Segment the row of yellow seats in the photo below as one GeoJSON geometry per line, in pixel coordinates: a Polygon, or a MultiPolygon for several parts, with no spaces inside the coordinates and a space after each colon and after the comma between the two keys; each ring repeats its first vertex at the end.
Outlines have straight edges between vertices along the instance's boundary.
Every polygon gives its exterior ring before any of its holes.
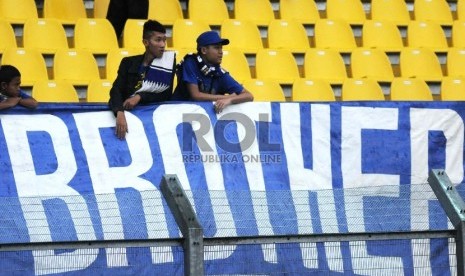
{"type": "MultiPolygon", "coordinates": [[[[372,79],[351,79],[344,80],[342,86],[340,99],[343,101],[382,101],[388,99],[395,101],[433,101],[433,96],[426,82],[420,79],[396,78],[392,81],[388,95],[386,96],[377,81],[372,79]]],[[[321,79],[297,79],[292,85],[292,93],[291,100],[297,102],[301,101],[320,102],[331,102],[336,100],[334,92],[329,82],[321,79]]],[[[40,102],[79,102],[79,98],[76,90],[72,84],[66,81],[60,80],[43,80],[35,83],[32,90],[32,96],[40,102]]],[[[282,87],[277,82],[269,80],[250,79],[244,82],[244,86],[254,95],[255,101],[286,101],[282,87]]],[[[445,101],[465,101],[465,78],[443,78],[441,84],[441,90],[439,95],[439,99],[445,101]]],[[[104,103],[108,101],[111,87],[111,82],[107,80],[92,80],[87,87],[86,102],[95,102],[104,103]]]]}
{"type": "MultiPolygon", "coordinates": [[[[446,35],[439,24],[430,22],[411,21],[408,26],[405,46],[399,28],[390,22],[366,21],[362,29],[362,47],[378,48],[388,51],[398,51],[404,47],[427,47],[439,52],[446,51],[449,47],[446,35]]],[[[57,49],[69,48],[67,36],[62,24],[57,19],[30,19],[24,23],[23,36],[23,46],[29,48],[37,48],[43,53],[54,53],[57,49]]],[[[102,54],[119,47],[117,38],[111,25],[107,19],[94,19],[80,18],[74,28],[73,40],[75,48],[86,49],[97,54],[102,54]]],[[[277,49],[288,49],[295,53],[301,53],[310,48],[311,42],[303,25],[294,21],[274,20],[269,25],[266,39],[268,48],[277,49]]],[[[335,49],[342,52],[349,52],[353,49],[358,47],[354,34],[349,24],[342,21],[320,20],[315,23],[313,39],[315,48],[326,48],[335,49]]],[[[221,24],[221,35],[230,39],[230,47],[241,49],[246,53],[255,53],[264,47],[259,29],[249,21],[227,20],[221,24]]],[[[173,26],[172,39],[172,48],[183,49],[195,49],[196,38],[202,32],[211,30],[207,24],[201,22],[189,20],[177,20],[173,26]]],[[[144,50],[141,40],[144,20],[131,19],[126,22],[123,35],[123,48],[144,50]]],[[[0,20],[0,52],[6,48],[12,48],[17,47],[16,38],[13,28],[7,21],[0,20]]],[[[465,21],[454,21],[452,28],[451,43],[450,47],[465,47],[465,21]]]]}
{"type": "MultiPolygon", "coordinates": [[[[412,78],[394,78],[389,87],[389,91],[384,93],[380,85],[376,80],[367,78],[347,78],[342,84],[340,100],[345,101],[382,101],[386,100],[399,101],[433,101],[433,95],[428,85],[424,80],[412,78]]],[[[297,79],[292,84],[291,101],[335,101],[336,99],[333,89],[328,81],[321,79],[297,79]]],[[[254,95],[254,101],[285,101],[284,92],[282,88],[277,82],[270,80],[263,80],[253,79],[244,82],[244,86],[254,95]]],[[[441,80],[441,87],[439,95],[439,99],[445,101],[465,101],[465,78],[456,78],[446,77],[441,80]]]]}

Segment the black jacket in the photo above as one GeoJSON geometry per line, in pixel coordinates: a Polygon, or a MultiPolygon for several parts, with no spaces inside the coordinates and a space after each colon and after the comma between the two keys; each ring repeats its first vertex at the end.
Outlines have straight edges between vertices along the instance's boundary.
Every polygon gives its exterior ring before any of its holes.
{"type": "MultiPolygon", "coordinates": [[[[109,106],[115,115],[119,111],[124,111],[123,102],[135,93],[137,83],[141,80],[140,67],[143,61],[144,55],[138,55],[136,56],[124,57],[120,64],[117,77],[110,91],[110,95],[109,106]]],[[[173,71],[173,76],[170,87],[164,91],[159,93],[154,93],[146,92],[138,93],[141,97],[140,104],[165,101],[170,99],[173,90],[174,70],[173,71]]],[[[175,68],[176,60],[173,64],[173,69],[175,68]]]]}

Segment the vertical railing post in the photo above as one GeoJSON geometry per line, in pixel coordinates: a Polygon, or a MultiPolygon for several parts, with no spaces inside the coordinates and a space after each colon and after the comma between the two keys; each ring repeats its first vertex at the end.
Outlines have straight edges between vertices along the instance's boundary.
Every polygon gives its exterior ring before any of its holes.
{"type": "Polygon", "coordinates": [[[203,237],[203,230],[198,220],[193,208],[188,199],[176,175],[164,175],[161,182],[160,187],[162,193],[184,238],[184,267],[185,275],[194,276],[204,275],[204,260],[203,237]]]}
{"type": "Polygon", "coordinates": [[[432,170],[429,175],[428,182],[450,220],[454,226],[457,232],[455,241],[456,245],[457,271],[457,275],[461,276],[465,276],[465,209],[465,203],[444,171],[445,170],[432,170]]]}

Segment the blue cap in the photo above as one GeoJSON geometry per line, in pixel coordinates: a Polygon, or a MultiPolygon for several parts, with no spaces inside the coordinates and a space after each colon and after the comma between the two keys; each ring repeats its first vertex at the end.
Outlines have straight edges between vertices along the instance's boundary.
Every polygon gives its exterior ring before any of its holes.
{"type": "Polygon", "coordinates": [[[209,31],[205,32],[200,35],[199,36],[196,41],[197,43],[197,47],[200,47],[217,44],[226,45],[228,45],[230,40],[221,38],[216,31],[209,31]]]}

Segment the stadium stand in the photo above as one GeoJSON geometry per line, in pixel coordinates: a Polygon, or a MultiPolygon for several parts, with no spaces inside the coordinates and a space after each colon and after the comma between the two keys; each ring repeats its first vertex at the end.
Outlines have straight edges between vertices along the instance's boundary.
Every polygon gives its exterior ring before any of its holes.
{"type": "Polygon", "coordinates": [[[273,8],[269,0],[234,0],[234,18],[238,20],[247,20],[252,22],[258,26],[268,26],[269,22],[275,19],[273,8]]]}
{"type": "Polygon", "coordinates": [[[62,80],[42,80],[35,83],[32,90],[32,95],[37,101],[42,102],[54,102],[58,103],[69,102],[79,102],[78,94],[76,90],[72,84],[66,81],[62,80]]]}
{"type": "Polygon", "coordinates": [[[2,0],[0,3],[0,18],[9,22],[13,24],[24,24],[27,19],[34,18],[38,18],[38,13],[36,4],[34,0],[17,0],[13,1],[9,0],[2,0]]]}
{"type": "Polygon", "coordinates": [[[430,21],[438,23],[442,25],[448,26],[452,25],[453,19],[450,7],[446,0],[415,0],[413,5],[414,19],[418,21],[430,21]]]}
{"type": "Polygon", "coordinates": [[[142,42],[143,30],[143,26],[146,21],[147,20],[139,19],[127,19],[124,28],[123,35],[123,43],[122,41],[123,48],[128,49],[133,49],[142,52],[146,49],[145,48],[142,42]]]}
{"type": "Polygon", "coordinates": [[[54,80],[65,80],[76,86],[87,86],[91,80],[100,79],[100,77],[97,63],[92,53],[85,50],[69,49],[71,50],[58,50],[55,55],[53,68],[54,76],[54,80]]]}
{"type": "Polygon", "coordinates": [[[43,7],[43,18],[54,18],[60,20],[64,24],[74,25],[78,19],[87,17],[86,9],[82,0],[70,0],[66,1],[58,0],[44,0],[43,7]]]}
{"type": "Polygon", "coordinates": [[[465,77],[446,77],[442,79],[441,86],[440,100],[445,101],[465,101],[465,77]]]}
{"type": "Polygon", "coordinates": [[[321,19],[316,22],[314,29],[315,34],[314,35],[315,47],[318,48],[334,49],[340,52],[349,52],[357,47],[356,41],[352,30],[350,24],[344,21],[338,20],[321,19]]]}
{"type": "Polygon", "coordinates": [[[404,26],[408,25],[409,21],[411,20],[408,8],[406,2],[403,0],[371,0],[371,19],[375,21],[388,22],[392,23],[399,26],[404,26]]]}
{"type": "Polygon", "coordinates": [[[281,49],[276,50],[272,49],[262,49],[257,52],[256,59],[256,78],[264,80],[272,80],[281,84],[292,84],[296,79],[300,78],[300,76],[295,58],[289,50],[281,49]]]}
{"type": "Polygon", "coordinates": [[[0,37],[3,37],[0,41],[0,53],[2,53],[5,49],[12,48],[16,48],[17,46],[16,38],[13,27],[12,26],[8,21],[4,20],[0,20],[0,37]]]}
{"type": "Polygon", "coordinates": [[[198,36],[202,33],[206,31],[210,31],[211,29],[207,23],[200,21],[195,21],[188,19],[179,19],[174,22],[173,29],[173,48],[180,49],[184,48],[187,49],[196,49],[196,40],[198,36]]]}
{"type": "Polygon", "coordinates": [[[407,33],[407,46],[414,48],[428,48],[436,52],[446,52],[448,47],[447,39],[441,25],[432,21],[411,21],[408,26],[407,33]]]}
{"type": "Polygon", "coordinates": [[[230,48],[232,49],[223,50],[223,57],[222,61],[221,66],[227,70],[237,81],[242,82],[246,80],[252,79],[250,69],[246,57],[240,50],[234,48],[230,48]]]}
{"type": "Polygon", "coordinates": [[[440,62],[438,58],[435,53],[431,50],[427,48],[407,48],[407,47],[401,50],[400,57],[400,72],[402,77],[414,78],[418,78],[427,81],[440,81],[443,75],[440,62]]]}
{"type": "Polygon", "coordinates": [[[293,20],[302,24],[307,25],[313,24],[321,18],[319,13],[318,8],[314,0],[279,0],[279,15],[280,19],[289,20],[293,20]]]}
{"type": "Polygon", "coordinates": [[[389,58],[383,50],[377,49],[357,48],[352,51],[351,56],[351,67],[352,77],[357,78],[368,78],[373,79],[380,82],[390,82],[394,77],[394,75],[389,58]]]}
{"type": "Polygon", "coordinates": [[[380,21],[366,20],[362,28],[362,43],[363,47],[368,48],[377,48],[387,52],[399,52],[404,47],[402,37],[400,32],[398,28],[394,23],[387,21],[380,21]]]}
{"type": "Polygon", "coordinates": [[[320,79],[298,79],[293,82],[292,88],[292,95],[291,97],[292,101],[302,101],[321,102],[319,101],[326,102],[331,102],[336,100],[334,93],[331,86],[327,81],[320,79]]]}
{"type": "Polygon", "coordinates": [[[376,80],[372,79],[362,79],[348,78],[343,81],[341,96],[341,101],[384,101],[385,99],[383,92],[381,87],[376,80]]]}
{"type": "Polygon", "coordinates": [[[366,19],[365,12],[361,0],[326,0],[326,9],[327,19],[338,21],[344,21],[352,25],[362,25],[366,19]]]}
{"type": "Polygon", "coordinates": [[[92,80],[89,84],[87,90],[87,96],[86,100],[87,102],[98,103],[107,103],[109,99],[109,92],[112,86],[112,82],[107,80],[92,80]]]}
{"type": "Polygon", "coordinates": [[[184,19],[182,8],[178,0],[149,0],[149,5],[148,18],[156,20],[165,25],[172,26],[176,20],[180,19],[184,19]]]}
{"type": "Polygon", "coordinates": [[[116,35],[114,29],[111,24],[107,19],[103,18],[79,18],[76,22],[75,27],[74,40],[74,44],[76,49],[81,49],[89,51],[95,54],[107,54],[109,50],[116,49],[119,47],[116,35]]]}

